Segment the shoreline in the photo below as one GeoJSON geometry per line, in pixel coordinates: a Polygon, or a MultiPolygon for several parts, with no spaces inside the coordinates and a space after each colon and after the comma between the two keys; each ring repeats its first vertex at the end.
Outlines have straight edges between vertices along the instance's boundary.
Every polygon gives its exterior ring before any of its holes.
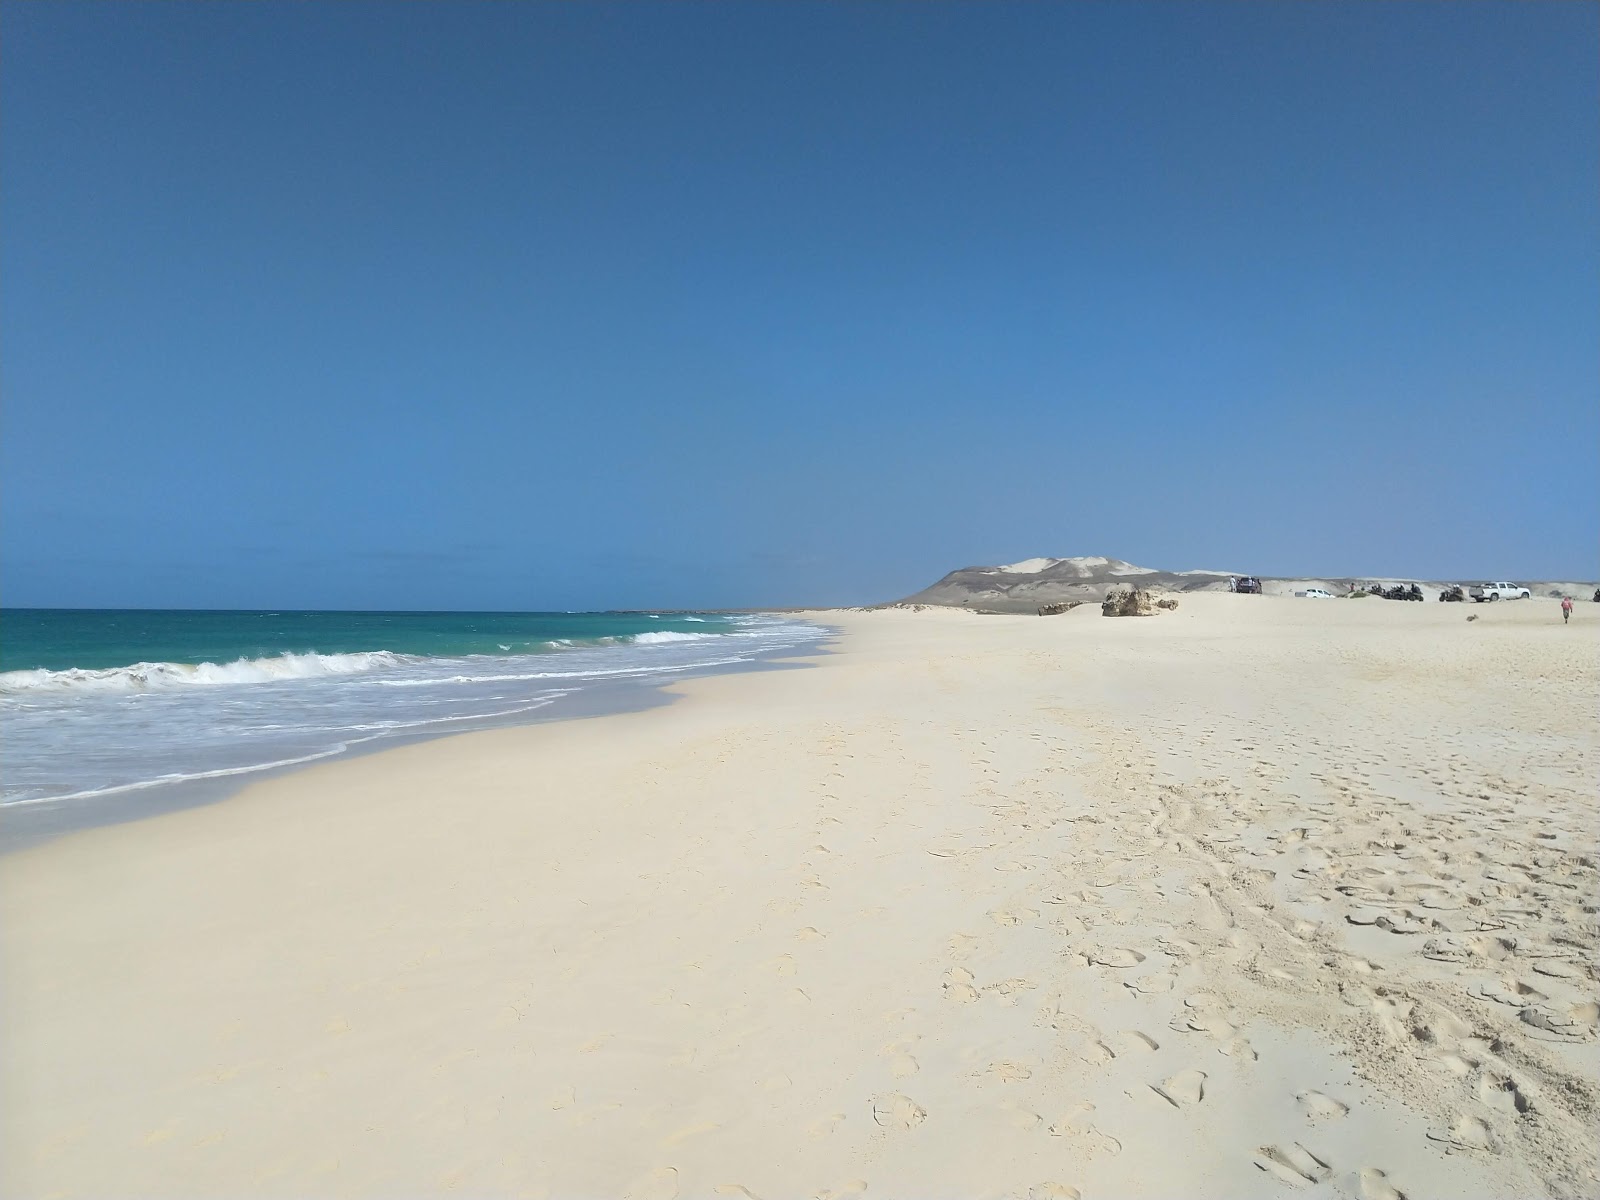
{"type": "Polygon", "coordinates": [[[395,1195],[458,1189],[481,1195],[962,1195],[1271,1197],[1297,1180],[1361,1194],[1582,1194],[1596,1171],[1592,942],[1574,897],[1592,893],[1595,851],[1587,783],[1596,764],[1596,625],[1516,605],[1466,624],[1451,606],[1330,606],[1218,596],[1149,619],[987,617],[955,611],[828,613],[836,637],[808,669],[720,673],[666,685],[683,702],[615,715],[453,735],[255,781],[224,802],[62,838],[8,857],[0,888],[6,970],[4,1189],[8,1194],[395,1195]]]}
{"type": "MultiPolygon", "coordinates": [[[[568,693],[560,703],[534,709],[516,719],[485,718],[478,729],[421,731],[356,742],[336,751],[298,762],[241,769],[230,775],[162,781],[94,795],[34,800],[0,805],[0,858],[69,834],[110,825],[120,825],[172,812],[223,802],[259,782],[283,778],[321,765],[378,754],[406,746],[500,729],[592,719],[672,704],[679,698],[669,690],[676,681],[714,675],[792,669],[806,665],[804,660],[829,653],[830,635],[809,648],[763,651],[746,662],[687,668],[671,678],[639,678],[620,681],[597,680],[589,688],[568,693]]],[[[815,620],[808,622],[828,631],[829,627],[815,620]]]]}

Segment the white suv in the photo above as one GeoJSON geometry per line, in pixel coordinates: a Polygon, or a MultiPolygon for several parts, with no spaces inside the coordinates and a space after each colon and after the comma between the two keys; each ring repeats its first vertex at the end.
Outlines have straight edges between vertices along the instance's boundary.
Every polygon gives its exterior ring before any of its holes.
{"type": "Polygon", "coordinates": [[[1310,587],[1304,590],[1296,592],[1295,595],[1299,597],[1315,599],[1329,599],[1334,598],[1330,592],[1322,588],[1310,587]]]}
{"type": "Polygon", "coordinates": [[[1529,589],[1507,582],[1496,582],[1471,588],[1469,594],[1474,602],[1495,601],[1502,599],[1529,599],[1531,595],[1529,589]]]}

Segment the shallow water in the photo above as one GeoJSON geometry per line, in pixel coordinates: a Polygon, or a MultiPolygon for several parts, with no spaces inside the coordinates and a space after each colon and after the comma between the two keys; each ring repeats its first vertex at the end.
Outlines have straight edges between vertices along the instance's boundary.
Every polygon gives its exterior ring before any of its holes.
{"type": "Polygon", "coordinates": [[[612,708],[632,706],[617,688],[648,687],[677,675],[729,668],[817,644],[827,632],[810,624],[774,617],[697,614],[608,614],[46,613],[10,611],[0,619],[7,664],[27,663],[0,675],[0,804],[9,808],[114,796],[200,779],[225,779],[317,760],[403,738],[462,731],[593,709],[579,697],[604,685],[612,708]]]}

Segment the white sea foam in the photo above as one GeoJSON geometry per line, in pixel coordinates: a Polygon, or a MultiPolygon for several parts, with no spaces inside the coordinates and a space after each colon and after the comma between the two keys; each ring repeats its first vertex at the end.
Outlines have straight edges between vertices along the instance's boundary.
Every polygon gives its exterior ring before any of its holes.
{"type": "Polygon", "coordinates": [[[140,663],[125,667],[107,669],[23,670],[0,673],[0,696],[42,691],[140,692],[198,685],[206,686],[266,682],[358,674],[402,666],[416,659],[387,651],[340,654],[292,654],[220,664],[140,663]]]}
{"type": "MultiPolygon", "coordinates": [[[[338,654],[289,654],[220,664],[207,662],[198,664],[159,662],[104,669],[22,670],[0,673],[0,697],[43,691],[75,691],[135,693],[193,686],[214,686],[354,675],[388,670],[429,661],[389,650],[338,654]]],[[[652,631],[598,639],[592,645],[650,645],[711,640],[725,637],[750,636],[745,632],[723,634],[668,631],[652,631]]],[[[546,678],[547,674],[520,674],[516,675],[455,677],[453,682],[546,678]]],[[[570,639],[556,639],[536,644],[535,648],[568,649],[578,644],[570,639]]]]}
{"type": "Polygon", "coordinates": [[[187,773],[175,772],[122,784],[56,794],[6,799],[0,807],[16,807],[83,799],[136,791],[195,780],[230,777],[304,764],[335,756],[348,750],[351,743],[342,742],[319,752],[276,761],[187,773]]]}
{"type": "Polygon", "coordinates": [[[388,652],[286,655],[220,664],[143,663],[111,670],[17,671],[0,674],[0,717],[4,722],[6,758],[0,806],[37,804],[138,792],[192,780],[227,778],[311,762],[388,739],[478,728],[560,713],[564,699],[593,686],[619,687],[686,672],[722,669],[822,641],[826,629],[763,615],[735,619],[713,632],[654,631],[610,639],[549,642],[514,653],[431,658],[388,652]]]}

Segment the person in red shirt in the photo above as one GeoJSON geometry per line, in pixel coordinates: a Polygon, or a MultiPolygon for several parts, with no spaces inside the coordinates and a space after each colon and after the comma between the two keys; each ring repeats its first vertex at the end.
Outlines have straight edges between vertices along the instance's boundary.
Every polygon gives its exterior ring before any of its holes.
{"type": "Polygon", "coordinates": [[[1568,623],[1573,610],[1573,602],[1570,596],[1564,596],[1562,600],[1561,606],[1564,624],[1568,623]]]}

